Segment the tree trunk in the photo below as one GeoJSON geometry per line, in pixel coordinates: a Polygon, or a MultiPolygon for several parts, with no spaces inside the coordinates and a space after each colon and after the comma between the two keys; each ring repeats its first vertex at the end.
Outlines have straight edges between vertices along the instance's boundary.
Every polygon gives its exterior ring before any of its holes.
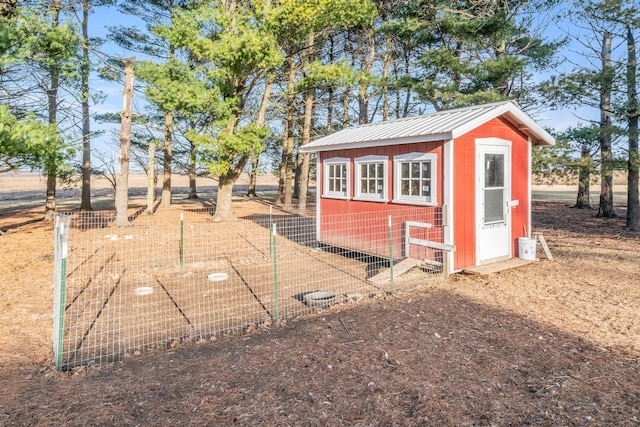
{"type": "Polygon", "coordinates": [[[333,118],[334,90],[331,86],[327,90],[328,93],[327,110],[326,133],[331,135],[333,127],[333,118]]]}
{"type": "Polygon", "coordinates": [[[612,218],[616,216],[613,205],[613,168],[612,147],[611,124],[611,99],[613,72],[611,64],[611,49],[612,37],[610,32],[606,31],[603,36],[602,53],[602,80],[600,92],[600,134],[599,139],[601,155],[601,189],[598,213],[598,217],[612,218]]]}
{"type": "MultiPolygon", "coordinates": [[[[299,190],[298,197],[298,211],[300,214],[304,214],[307,208],[307,200],[309,179],[310,157],[310,153],[301,153],[298,155],[302,157],[300,168],[299,190]]],[[[314,94],[314,89],[308,89],[306,98],[305,99],[305,107],[303,121],[303,128],[301,146],[303,146],[309,143],[311,138],[311,131],[313,114],[314,94]]]]}
{"type": "MultiPolygon", "coordinates": [[[[55,217],[56,205],[57,166],[54,159],[47,162],[46,171],[47,179],[44,221],[53,221],[55,217]]],[[[60,74],[59,66],[55,61],[49,66],[50,86],[47,90],[48,110],[48,122],[52,125],[57,125],[58,94],[60,74]]],[[[57,28],[59,25],[59,14],[62,6],[59,0],[55,0],[52,5],[52,28],[57,28]]]]}
{"type": "Polygon", "coordinates": [[[259,163],[259,155],[254,155],[251,160],[251,169],[249,173],[249,182],[247,196],[252,198],[257,196],[256,190],[257,184],[257,179],[259,163]]]}
{"type": "Polygon", "coordinates": [[[233,186],[240,176],[245,165],[248,160],[248,156],[243,156],[238,162],[234,168],[227,173],[219,176],[218,189],[216,200],[216,208],[213,220],[217,222],[235,219],[231,208],[232,206],[232,196],[233,186]]]}
{"type": "Polygon", "coordinates": [[[289,207],[292,205],[293,201],[294,170],[294,161],[293,150],[294,140],[293,135],[290,135],[288,146],[291,147],[291,152],[288,156],[287,164],[286,166],[285,183],[284,206],[289,207]]]}
{"type": "MultiPolygon", "coordinates": [[[[401,88],[397,87],[395,91],[395,110],[394,108],[395,115],[395,119],[397,119],[401,117],[401,88]]],[[[397,82],[399,79],[398,61],[394,61],[393,66],[393,70],[394,78],[397,82]]]]}
{"type": "Polygon", "coordinates": [[[147,208],[146,212],[150,215],[153,214],[155,198],[155,159],[156,143],[154,138],[151,138],[149,145],[149,156],[147,172],[148,177],[147,184],[147,208]]]}
{"type": "MultiPolygon", "coordinates": [[[[266,112],[268,105],[274,82],[274,77],[271,77],[267,82],[263,94],[261,104],[258,111],[256,119],[256,124],[260,126],[264,125],[265,121],[266,112]]],[[[254,153],[251,161],[252,168],[250,174],[250,179],[247,196],[250,197],[255,197],[257,196],[256,192],[260,153],[254,153]]]]}
{"type": "Polygon", "coordinates": [[[287,85],[287,100],[285,117],[283,141],[278,193],[276,204],[290,205],[292,202],[293,155],[294,141],[294,120],[295,98],[295,78],[297,73],[297,69],[294,56],[288,57],[288,65],[289,71],[287,85]]]}
{"type": "Polygon", "coordinates": [[[188,173],[189,179],[189,193],[187,198],[192,200],[198,199],[197,190],[197,176],[196,153],[196,146],[191,142],[189,142],[190,146],[189,161],[189,169],[188,173]]]}
{"type": "Polygon", "coordinates": [[[392,37],[386,37],[386,45],[384,57],[382,73],[383,95],[383,115],[382,119],[385,121],[389,119],[389,108],[390,110],[389,101],[389,68],[393,58],[392,51],[392,37]]]}
{"type": "Polygon", "coordinates": [[[628,53],[627,72],[628,122],[628,187],[627,208],[626,229],[632,231],[640,231],[640,210],[639,187],[639,175],[640,163],[638,145],[638,120],[640,109],[638,104],[637,83],[637,61],[635,41],[631,27],[627,27],[627,49],[628,53]]]}
{"type": "MultiPolygon", "coordinates": [[[[410,101],[412,97],[411,86],[407,85],[406,91],[403,110],[402,115],[403,118],[409,116],[410,101]]],[[[411,62],[409,57],[405,56],[404,66],[406,75],[410,75],[411,68],[410,66],[411,62]]]]}
{"type": "Polygon", "coordinates": [[[591,209],[590,198],[590,183],[591,161],[591,156],[589,144],[583,143],[582,148],[580,161],[579,174],[578,191],[575,208],[584,209],[591,209]]]}
{"type": "Polygon", "coordinates": [[[47,180],[46,193],[45,208],[44,221],[53,221],[55,216],[56,206],[56,193],[57,175],[55,172],[47,173],[47,180]]]}
{"type": "Polygon", "coordinates": [[[293,180],[292,199],[298,200],[300,192],[300,181],[302,168],[303,158],[302,153],[296,152],[294,156],[293,169],[293,180]]]}
{"type": "MultiPolygon", "coordinates": [[[[304,214],[306,210],[309,181],[310,153],[298,153],[297,161],[296,178],[297,189],[296,193],[298,197],[298,209],[299,213],[304,214]]],[[[315,88],[307,88],[306,93],[304,107],[302,131],[302,136],[300,146],[305,146],[311,141],[311,132],[313,121],[313,110],[315,98],[315,88]]],[[[308,40],[308,56],[307,61],[310,63],[316,59],[315,38],[315,34],[311,33],[308,40]]]]}
{"type": "Polygon", "coordinates": [[[349,125],[349,103],[350,97],[349,93],[350,91],[350,87],[346,85],[343,95],[343,110],[342,125],[343,129],[347,128],[349,125]]]}
{"type": "MultiPolygon", "coordinates": [[[[368,79],[364,79],[359,83],[358,90],[358,102],[359,108],[358,123],[362,125],[368,123],[369,119],[368,114],[368,110],[370,95],[368,92],[369,83],[368,79]]],[[[370,76],[375,58],[375,41],[373,33],[373,28],[367,28],[367,40],[369,43],[368,56],[365,60],[365,75],[370,76]]]]}
{"type": "MultiPolygon", "coordinates": [[[[328,98],[327,105],[327,109],[326,130],[327,134],[331,134],[333,127],[333,115],[334,93],[334,89],[332,85],[327,88],[328,98]]],[[[330,64],[334,63],[334,40],[332,36],[329,41],[329,62],[330,64]]]]}
{"type": "Polygon", "coordinates": [[[173,121],[173,112],[165,112],[164,152],[163,161],[163,184],[161,200],[161,205],[164,209],[170,207],[171,203],[171,193],[172,151],[173,121]]]}
{"type": "Polygon", "coordinates": [[[82,178],[81,201],[80,209],[84,211],[88,211],[92,210],[91,203],[91,147],[90,124],[89,99],[90,94],[89,89],[89,77],[90,69],[89,46],[88,21],[90,9],[89,0],[83,0],[82,31],[83,43],[82,52],[81,75],[81,97],[82,119],[82,178]]]}
{"type": "Polygon", "coordinates": [[[134,84],[134,70],[135,58],[130,58],[123,61],[125,74],[123,96],[123,110],[121,114],[120,145],[119,168],[116,184],[115,205],[115,211],[116,211],[114,223],[117,226],[126,226],[130,225],[128,219],[128,180],[130,153],[131,137],[132,113],[133,88],[134,84]]]}
{"type": "Polygon", "coordinates": [[[216,208],[213,220],[217,222],[234,219],[234,216],[231,209],[232,203],[232,195],[234,179],[225,175],[221,175],[219,178],[217,195],[216,200],[216,208]]]}

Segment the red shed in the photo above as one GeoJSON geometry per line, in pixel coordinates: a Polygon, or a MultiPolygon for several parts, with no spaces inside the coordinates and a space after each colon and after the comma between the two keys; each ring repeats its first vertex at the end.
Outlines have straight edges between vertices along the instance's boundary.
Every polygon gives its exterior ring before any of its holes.
{"type": "Polygon", "coordinates": [[[432,114],[347,128],[316,140],[301,148],[302,152],[318,152],[317,237],[320,242],[382,257],[402,258],[409,257],[442,264],[448,273],[511,258],[518,255],[518,239],[531,229],[531,146],[552,145],[555,139],[518,108],[515,103],[508,101],[439,112],[432,114]],[[386,237],[388,229],[393,236],[391,245],[386,237]]]}

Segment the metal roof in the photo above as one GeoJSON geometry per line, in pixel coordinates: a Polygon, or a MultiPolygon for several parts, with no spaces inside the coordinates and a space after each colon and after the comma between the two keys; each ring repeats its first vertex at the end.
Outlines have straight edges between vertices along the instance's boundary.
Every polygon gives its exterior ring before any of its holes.
{"type": "Polygon", "coordinates": [[[442,111],[431,114],[368,124],[347,128],[318,139],[300,148],[301,152],[315,152],[351,148],[359,148],[433,141],[452,140],[497,117],[503,116],[521,131],[531,138],[533,145],[553,145],[556,141],[551,135],[538,125],[512,101],[494,103],[442,111]]]}

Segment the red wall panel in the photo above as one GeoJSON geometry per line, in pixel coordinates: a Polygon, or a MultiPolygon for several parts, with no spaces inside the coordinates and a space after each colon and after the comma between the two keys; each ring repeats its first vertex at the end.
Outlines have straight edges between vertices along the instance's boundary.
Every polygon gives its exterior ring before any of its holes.
{"type": "Polygon", "coordinates": [[[503,118],[496,118],[456,139],[454,143],[454,238],[457,249],[454,258],[454,269],[462,269],[476,265],[475,248],[475,236],[476,232],[475,219],[476,176],[475,167],[475,139],[480,138],[489,138],[494,137],[507,140],[512,142],[511,187],[511,200],[519,200],[519,205],[511,210],[512,234],[512,252],[516,257],[518,252],[517,238],[523,235],[523,226],[527,225],[529,220],[529,171],[528,167],[529,157],[529,146],[527,137],[503,118]]]}
{"type": "MultiPolygon", "coordinates": [[[[321,196],[320,203],[321,221],[320,219],[321,242],[384,257],[389,257],[388,216],[392,215],[393,256],[399,258],[405,253],[404,246],[405,222],[409,220],[437,224],[433,229],[426,231],[416,231],[415,237],[442,242],[443,236],[440,206],[418,206],[387,202],[375,202],[326,198],[321,196]]],[[[437,193],[438,205],[442,204],[443,190],[443,142],[429,142],[366,148],[364,149],[339,150],[321,153],[320,160],[336,157],[342,157],[351,159],[350,170],[350,197],[354,198],[355,180],[354,158],[370,155],[388,156],[388,177],[387,181],[389,200],[393,200],[394,167],[392,158],[396,155],[415,152],[434,153],[438,156],[437,169],[437,193]]],[[[411,256],[433,257],[432,253],[427,254],[425,250],[411,247],[411,256]]],[[[323,191],[323,180],[320,178],[319,192],[323,191]]]]}

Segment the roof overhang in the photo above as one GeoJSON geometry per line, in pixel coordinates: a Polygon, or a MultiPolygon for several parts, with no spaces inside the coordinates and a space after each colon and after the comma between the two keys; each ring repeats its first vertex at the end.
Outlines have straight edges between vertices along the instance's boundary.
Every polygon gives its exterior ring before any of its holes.
{"type": "MultiPolygon", "coordinates": [[[[320,152],[333,151],[341,149],[350,149],[376,147],[398,145],[423,142],[444,141],[452,139],[452,134],[450,133],[444,133],[395,138],[373,140],[350,142],[341,143],[340,145],[329,145],[313,147],[303,146],[299,148],[299,152],[320,152]]],[[[321,138],[315,141],[321,141],[321,138]]]]}
{"type": "Polygon", "coordinates": [[[534,146],[546,146],[555,144],[555,138],[528,116],[514,102],[506,101],[496,103],[444,111],[423,116],[369,124],[345,129],[318,139],[305,146],[300,147],[300,152],[323,152],[344,149],[363,148],[405,144],[420,142],[445,141],[457,138],[493,119],[499,117],[503,117],[510,123],[529,138],[534,146]],[[405,135],[396,137],[392,136],[395,130],[405,135]]]}

